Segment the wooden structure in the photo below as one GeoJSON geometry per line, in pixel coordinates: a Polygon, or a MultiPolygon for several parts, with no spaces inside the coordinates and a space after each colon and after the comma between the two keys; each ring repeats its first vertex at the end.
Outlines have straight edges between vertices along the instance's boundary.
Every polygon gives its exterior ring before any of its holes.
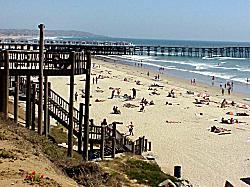
{"type": "Polygon", "coordinates": [[[100,144],[99,156],[103,159],[105,154],[114,157],[116,152],[121,151],[131,151],[140,154],[145,150],[145,142],[140,139],[139,143],[129,141],[126,137],[116,130],[116,123],[113,123],[112,133],[108,132],[108,127],[94,125],[92,120],[90,124],[89,115],[90,81],[91,65],[91,55],[90,51],[84,50],[73,51],[73,48],[69,48],[53,50],[44,47],[44,38],[43,40],[44,24],[39,25],[40,31],[40,42],[35,49],[20,47],[14,49],[6,48],[0,52],[0,111],[7,120],[8,116],[8,107],[9,87],[10,83],[9,78],[11,76],[15,77],[14,102],[14,121],[18,123],[18,106],[20,89],[26,94],[26,128],[34,130],[37,130],[38,134],[48,136],[49,132],[49,118],[52,117],[68,129],[68,157],[72,157],[73,149],[73,134],[78,138],[78,151],[82,153],[85,160],[92,158],[88,151],[93,152],[93,144],[100,144]],[[69,101],[64,100],[61,96],[51,89],[50,83],[48,83],[48,76],[70,76],[70,96],[69,101]],[[74,75],[86,74],[85,89],[85,99],[84,104],[80,104],[79,111],[73,107],[74,85],[74,75]],[[35,76],[39,77],[38,83],[31,82],[31,76],[35,76]],[[38,117],[37,128],[35,123],[36,119],[35,113],[36,111],[36,105],[38,105],[38,117]],[[25,76],[25,80],[22,78],[25,76]]]}
{"type": "MultiPolygon", "coordinates": [[[[69,41],[61,43],[55,41],[51,41],[44,44],[44,48],[48,51],[69,51],[67,52],[74,51],[90,51],[92,55],[156,55],[177,56],[200,57],[214,57],[218,56],[222,57],[245,58],[250,58],[250,46],[226,46],[222,47],[196,46],[152,46],[144,45],[146,46],[138,45],[111,45],[113,44],[107,45],[88,45],[73,41],[69,41]]],[[[26,43],[20,42],[12,42],[8,43],[0,42],[0,49],[17,50],[38,50],[40,46],[35,42],[26,43]]]]}

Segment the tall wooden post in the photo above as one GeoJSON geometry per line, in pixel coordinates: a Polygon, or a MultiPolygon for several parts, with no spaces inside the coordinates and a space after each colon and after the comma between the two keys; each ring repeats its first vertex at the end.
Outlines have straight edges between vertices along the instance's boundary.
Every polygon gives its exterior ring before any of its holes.
{"type": "Polygon", "coordinates": [[[18,108],[19,98],[19,78],[16,74],[15,79],[15,86],[14,101],[14,122],[17,123],[18,123],[18,116],[19,112],[18,108]]]}
{"type": "Polygon", "coordinates": [[[35,114],[36,110],[36,105],[35,107],[36,103],[35,104],[36,100],[36,85],[34,82],[32,85],[32,119],[31,128],[34,132],[35,130],[35,116],[36,118],[35,114]]]}
{"type": "Polygon", "coordinates": [[[28,128],[29,129],[31,125],[31,78],[29,74],[26,79],[26,128],[28,128]]]}
{"type": "Polygon", "coordinates": [[[78,142],[78,152],[81,153],[82,151],[82,128],[83,114],[83,108],[84,104],[82,103],[80,103],[79,112],[79,127],[78,142]]]}
{"type": "Polygon", "coordinates": [[[0,74],[0,113],[2,113],[4,119],[8,119],[8,107],[9,89],[9,57],[9,53],[10,52],[6,51],[4,53],[5,62],[4,63],[4,72],[0,74]]]}
{"type": "Polygon", "coordinates": [[[135,142],[131,142],[132,150],[131,149],[133,155],[134,153],[135,155],[135,142]]]}
{"type": "Polygon", "coordinates": [[[149,146],[148,151],[151,151],[151,142],[147,142],[149,143],[149,146]]]}
{"type": "Polygon", "coordinates": [[[44,76],[44,135],[47,136],[48,136],[48,77],[46,76],[44,76]]]}
{"type": "Polygon", "coordinates": [[[149,140],[145,139],[145,144],[144,151],[148,152],[147,151],[148,145],[148,141],[149,140]]]}
{"type": "Polygon", "coordinates": [[[39,91],[38,108],[38,134],[42,135],[42,125],[43,101],[43,68],[44,56],[43,58],[44,52],[44,28],[45,28],[44,24],[41,24],[38,26],[40,30],[39,51],[39,91]]]}
{"type": "MultiPolygon", "coordinates": [[[[51,86],[51,82],[48,82],[48,100],[51,96],[51,92],[50,94],[51,86]]],[[[48,126],[48,135],[50,132],[50,117],[48,112],[48,122],[47,120],[48,126]]],[[[50,106],[49,102],[48,101],[48,110],[50,106]]]]}
{"type": "Polygon", "coordinates": [[[116,123],[113,123],[112,134],[112,158],[115,158],[116,142],[116,123]]]}
{"type": "Polygon", "coordinates": [[[106,127],[102,125],[101,128],[101,138],[100,149],[100,153],[102,154],[100,154],[102,161],[104,158],[104,149],[105,135],[105,129],[106,127]]]}
{"type": "Polygon", "coordinates": [[[90,94],[90,83],[91,65],[91,55],[89,51],[87,51],[87,56],[86,73],[85,91],[85,105],[84,122],[84,146],[83,157],[87,162],[88,158],[88,153],[89,135],[89,112],[90,94]]]}
{"type": "Polygon", "coordinates": [[[68,152],[67,156],[70,157],[72,157],[73,153],[73,118],[74,96],[74,75],[75,57],[75,53],[73,52],[72,51],[70,55],[71,61],[71,67],[70,84],[70,90],[69,107],[69,121],[68,138],[68,152]]]}

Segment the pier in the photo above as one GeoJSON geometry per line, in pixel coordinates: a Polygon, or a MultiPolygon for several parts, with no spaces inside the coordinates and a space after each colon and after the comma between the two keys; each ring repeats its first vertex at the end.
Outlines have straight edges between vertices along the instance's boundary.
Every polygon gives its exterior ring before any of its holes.
{"type": "MultiPolygon", "coordinates": [[[[178,56],[197,57],[199,58],[206,57],[210,58],[215,57],[220,57],[243,58],[250,58],[250,46],[235,46],[215,47],[211,47],[203,46],[205,47],[195,46],[151,46],[133,45],[129,43],[120,43],[122,42],[114,43],[100,43],[94,42],[89,44],[85,42],[67,41],[64,42],[60,41],[47,41],[44,45],[44,49],[49,52],[62,51],[76,51],[74,52],[89,51],[93,55],[143,55],[160,56],[158,55],[167,56],[178,56]]],[[[20,42],[16,41],[10,42],[6,42],[0,41],[0,50],[39,50],[39,44],[36,42],[20,42]]]]}

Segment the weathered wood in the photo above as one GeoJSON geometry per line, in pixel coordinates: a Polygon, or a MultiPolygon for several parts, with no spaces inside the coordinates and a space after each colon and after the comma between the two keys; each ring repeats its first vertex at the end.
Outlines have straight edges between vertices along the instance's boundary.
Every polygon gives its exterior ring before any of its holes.
{"type": "MultiPolygon", "coordinates": [[[[50,93],[51,87],[51,82],[48,82],[48,99],[51,95],[50,93]]],[[[50,115],[48,115],[48,135],[50,132],[50,115]]],[[[47,104],[49,105],[49,103],[47,104]]],[[[50,106],[48,106],[48,107],[49,107],[50,106]]]]}
{"type": "Polygon", "coordinates": [[[102,161],[104,158],[104,150],[105,136],[105,129],[106,127],[102,125],[101,130],[101,137],[100,150],[100,154],[102,161]]]}
{"type": "Polygon", "coordinates": [[[132,154],[135,154],[135,142],[131,142],[132,150],[132,154]]]}
{"type": "Polygon", "coordinates": [[[148,142],[149,146],[148,151],[149,151],[153,150],[151,148],[151,142],[148,142]]]}
{"type": "Polygon", "coordinates": [[[70,90],[69,107],[69,120],[68,137],[68,152],[67,156],[70,157],[72,157],[73,151],[73,117],[74,101],[74,73],[75,57],[75,53],[73,52],[71,52],[71,55],[70,55],[72,63],[71,64],[71,69],[72,73],[70,77],[70,90]]]}
{"type": "Polygon", "coordinates": [[[147,152],[148,146],[148,139],[145,139],[144,151],[147,152]]]}
{"type": "Polygon", "coordinates": [[[48,112],[48,77],[46,76],[44,76],[44,134],[47,138],[49,129],[48,124],[48,115],[49,117],[48,112]]]}
{"type": "Polygon", "coordinates": [[[79,112],[79,126],[78,141],[78,152],[81,153],[82,153],[82,128],[83,114],[83,110],[84,104],[82,103],[80,103],[79,112]]]}
{"type": "Polygon", "coordinates": [[[19,107],[18,109],[19,97],[19,76],[15,76],[15,86],[14,101],[14,122],[17,123],[18,123],[19,107]]]}
{"type": "Polygon", "coordinates": [[[0,113],[2,113],[4,119],[8,119],[8,106],[9,88],[9,51],[5,51],[4,54],[4,70],[1,71],[0,76],[0,113]]]}
{"type": "Polygon", "coordinates": [[[34,82],[32,85],[32,117],[31,130],[35,131],[35,127],[36,115],[35,117],[36,109],[36,105],[35,107],[36,101],[36,85],[34,82]]]}
{"type": "Polygon", "coordinates": [[[31,125],[31,113],[32,115],[31,110],[31,80],[30,76],[27,76],[26,81],[26,128],[28,128],[29,129],[31,125]]]}
{"type": "Polygon", "coordinates": [[[115,158],[116,143],[116,123],[112,123],[113,127],[112,128],[112,153],[111,157],[114,158],[115,158]]]}
{"type": "Polygon", "coordinates": [[[39,48],[39,91],[38,108],[38,134],[42,135],[42,125],[43,101],[43,71],[44,53],[44,30],[45,26],[42,24],[41,24],[38,26],[40,30],[39,48]]]}
{"type": "Polygon", "coordinates": [[[88,153],[89,135],[89,112],[90,94],[90,83],[91,65],[91,56],[89,50],[87,53],[86,76],[85,87],[85,104],[84,121],[84,146],[83,157],[87,162],[88,158],[88,153]]]}

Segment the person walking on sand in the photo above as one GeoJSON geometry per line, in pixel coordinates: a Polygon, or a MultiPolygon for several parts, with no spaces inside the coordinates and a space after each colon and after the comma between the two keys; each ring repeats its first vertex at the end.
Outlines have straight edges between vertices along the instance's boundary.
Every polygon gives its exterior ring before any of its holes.
{"type": "Polygon", "coordinates": [[[95,78],[93,76],[93,85],[95,82],[95,78]]]}
{"type": "Polygon", "coordinates": [[[76,91],[75,96],[75,100],[77,103],[78,94],[76,91]]]}
{"type": "Polygon", "coordinates": [[[115,93],[115,89],[113,89],[111,95],[111,99],[113,99],[115,93]]]}
{"type": "Polygon", "coordinates": [[[96,77],[95,79],[96,85],[98,81],[98,77],[96,77]]]}
{"type": "Polygon", "coordinates": [[[132,122],[130,122],[129,129],[129,135],[130,135],[134,136],[133,129],[134,126],[133,126],[132,122]]]}
{"type": "Polygon", "coordinates": [[[134,88],[132,88],[132,98],[135,99],[136,97],[136,89],[134,88]]]}

